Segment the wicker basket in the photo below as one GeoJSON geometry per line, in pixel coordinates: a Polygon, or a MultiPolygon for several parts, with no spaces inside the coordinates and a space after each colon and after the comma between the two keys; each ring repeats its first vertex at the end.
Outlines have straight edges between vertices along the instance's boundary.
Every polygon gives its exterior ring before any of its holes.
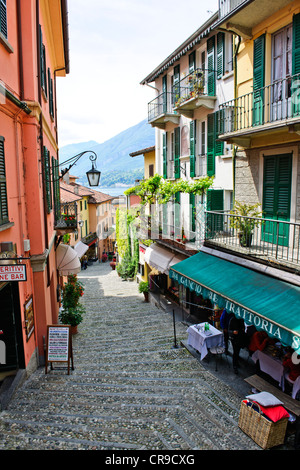
{"type": "Polygon", "coordinates": [[[276,422],[273,422],[264,417],[258,404],[254,404],[260,409],[257,412],[253,407],[253,402],[250,406],[242,401],[240,411],[239,422],[238,424],[241,430],[254,440],[258,445],[264,449],[266,449],[283,444],[285,437],[288,420],[288,418],[284,418],[276,422]]]}

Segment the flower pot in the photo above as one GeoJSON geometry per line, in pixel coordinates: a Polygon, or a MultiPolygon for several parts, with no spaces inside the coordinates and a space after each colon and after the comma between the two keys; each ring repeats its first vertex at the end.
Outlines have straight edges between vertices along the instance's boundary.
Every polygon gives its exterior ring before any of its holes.
{"type": "Polygon", "coordinates": [[[149,293],[147,292],[142,293],[144,294],[144,296],[145,302],[149,302],[149,293]]]}
{"type": "Polygon", "coordinates": [[[250,247],[252,243],[252,233],[242,233],[242,232],[238,234],[240,245],[241,246],[246,247],[250,247]]]}
{"type": "Polygon", "coordinates": [[[74,325],[76,326],[71,326],[71,334],[73,335],[78,333],[78,325],[74,325]]]}

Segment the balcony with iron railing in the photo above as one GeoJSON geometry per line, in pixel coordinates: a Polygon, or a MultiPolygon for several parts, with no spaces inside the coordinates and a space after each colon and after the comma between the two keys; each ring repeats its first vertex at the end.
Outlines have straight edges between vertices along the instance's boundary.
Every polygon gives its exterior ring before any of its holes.
{"type": "Polygon", "coordinates": [[[299,94],[300,74],[278,80],[271,84],[256,90],[220,105],[220,113],[218,113],[219,138],[226,141],[244,146],[248,146],[246,138],[248,139],[262,135],[271,131],[284,132],[289,132],[292,130],[297,133],[300,129],[300,98],[299,94]]]}
{"type": "Polygon", "coordinates": [[[284,266],[294,271],[300,272],[300,223],[282,220],[263,218],[248,217],[237,215],[224,211],[205,211],[205,244],[225,249],[256,260],[266,262],[275,266],[284,266]],[[235,228],[240,226],[252,229],[242,232],[237,228],[235,228]]]}
{"type": "Polygon", "coordinates": [[[173,86],[173,90],[175,102],[174,105],[177,112],[187,117],[192,118],[195,110],[199,108],[204,107],[210,110],[214,109],[216,98],[215,94],[216,80],[216,71],[205,69],[197,69],[185,77],[177,84],[173,86]]]}
{"type": "Polygon", "coordinates": [[[174,94],[171,92],[164,92],[148,103],[148,121],[153,127],[157,127],[161,129],[165,129],[167,123],[172,123],[177,126],[179,123],[180,116],[174,111],[174,94]]]}
{"type": "Polygon", "coordinates": [[[55,210],[55,218],[54,227],[58,234],[62,235],[64,234],[71,233],[77,230],[77,205],[76,201],[71,203],[57,203],[55,210]]]}

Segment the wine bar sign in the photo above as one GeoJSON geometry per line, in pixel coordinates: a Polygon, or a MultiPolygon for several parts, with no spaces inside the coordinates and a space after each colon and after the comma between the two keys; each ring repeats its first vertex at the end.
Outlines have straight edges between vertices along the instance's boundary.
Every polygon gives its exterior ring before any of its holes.
{"type": "Polygon", "coordinates": [[[27,280],[26,271],[26,265],[24,264],[15,264],[13,265],[0,265],[0,282],[22,281],[26,281],[27,280]]]}
{"type": "Polygon", "coordinates": [[[50,364],[52,370],[53,368],[53,362],[64,363],[68,363],[68,376],[70,369],[70,360],[72,363],[72,370],[74,370],[73,362],[72,341],[72,337],[69,325],[48,325],[47,332],[47,345],[46,350],[45,371],[46,375],[48,370],[48,365],[50,364]]]}

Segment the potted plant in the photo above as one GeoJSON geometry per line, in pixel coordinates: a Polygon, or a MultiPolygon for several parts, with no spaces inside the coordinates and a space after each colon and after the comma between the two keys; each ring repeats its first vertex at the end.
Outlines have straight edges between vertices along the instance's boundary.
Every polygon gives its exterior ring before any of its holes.
{"type": "Polygon", "coordinates": [[[68,282],[64,286],[62,290],[62,310],[59,315],[59,320],[64,324],[69,324],[74,329],[73,333],[77,332],[77,325],[82,322],[83,316],[85,309],[79,302],[84,293],[84,288],[81,282],[79,282],[76,275],[68,275],[68,282]]]}
{"type": "Polygon", "coordinates": [[[114,269],[115,271],[116,266],[116,262],[115,261],[111,261],[110,264],[110,265],[113,271],[114,269]]]}
{"type": "Polygon", "coordinates": [[[103,253],[101,259],[103,263],[106,262],[107,258],[107,254],[105,253],[103,253]]]}
{"type": "Polygon", "coordinates": [[[147,281],[141,281],[138,286],[139,292],[144,294],[145,301],[148,302],[149,300],[149,285],[147,281]]]}
{"type": "Polygon", "coordinates": [[[261,220],[256,220],[262,217],[262,212],[258,209],[261,205],[259,203],[252,205],[246,203],[242,203],[235,201],[234,207],[232,211],[229,212],[235,216],[230,218],[230,227],[235,228],[238,232],[239,241],[241,246],[246,247],[250,247],[252,242],[253,229],[261,224],[261,220]]]}

